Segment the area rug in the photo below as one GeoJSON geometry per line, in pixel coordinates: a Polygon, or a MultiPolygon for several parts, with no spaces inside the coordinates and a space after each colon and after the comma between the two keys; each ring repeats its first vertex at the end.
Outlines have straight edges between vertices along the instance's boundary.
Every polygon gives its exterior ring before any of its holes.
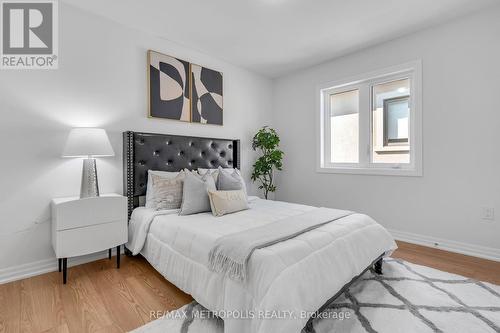
{"type": "MultiPolygon", "coordinates": [[[[321,316],[313,321],[313,327],[308,332],[321,333],[343,332],[362,333],[407,333],[442,332],[463,333],[500,332],[500,286],[474,280],[396,259],[384,259],[383,275],[380,276],[371,271],[366,272],[359,281],[330,305],[321,316]]],[[[198,304],[193,302],[134,331],[136,333],[176,332],[183,333],[224,333],[223,320],[205,315],[208,311],[198,304]]]]}

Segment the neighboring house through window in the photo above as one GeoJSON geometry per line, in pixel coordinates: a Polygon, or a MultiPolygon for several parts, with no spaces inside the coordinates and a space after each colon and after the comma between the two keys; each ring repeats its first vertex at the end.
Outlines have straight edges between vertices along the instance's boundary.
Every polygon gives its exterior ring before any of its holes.
{"type": "Polygon", "coordinates": [[[421,102],[421,65],[419,61],[407,64],[323,85],[319,87],[320,107],[319,163],[318,171],[323,172],[398,175],[418,176],[422,174],[422,154],[421,121],[422,117],[421,102]]]}

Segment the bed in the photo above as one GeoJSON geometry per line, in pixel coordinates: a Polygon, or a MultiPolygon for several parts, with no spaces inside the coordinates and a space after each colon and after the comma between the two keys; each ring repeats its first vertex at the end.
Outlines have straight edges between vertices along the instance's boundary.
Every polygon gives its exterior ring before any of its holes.
{"type": "Polygon", "coordinates": [[[240,168],[240,145],[238,140],[203,138],[132,132],[124,132],[124,188],[129,201],[129,214],[130,218],[128,253],[141,254],[168,280],[190,295],[199,303],[224,319],[224,332],[256,333],[261,332],[299,332],[310,327],[311,319],[364,272],[372,267],[380,274],[382,267],[382,257],[391,253],[397,247],[393,239],[386,230],[368,216],[354,213],[296,237],[255,251],[248,262],[248,279],[243,282],[235,281],[222,274],[214,272],[207,268],[208,253],[218,238],[310,211],[315,207],[284,202],[263,200],[256,197],[249,197],[250,209],[216,218],[210,213],[202,213],[188,216],[179,216],[175,210],[157,212],[140,206],[146,191],[147,170],[178,171],[184,168],[188,169],[226,167],[240,168]]]}

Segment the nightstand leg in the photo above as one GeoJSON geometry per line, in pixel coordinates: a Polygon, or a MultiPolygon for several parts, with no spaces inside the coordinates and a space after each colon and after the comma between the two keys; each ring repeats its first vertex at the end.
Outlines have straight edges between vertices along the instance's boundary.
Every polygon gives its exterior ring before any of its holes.
{"type": "Polygon", "coordinates": [[[116,250],[117,252],[116,257],[117,255],[117,267],[119,270],[120,266],[120,246],[117,246],[116,250]]]}
{"type": "Polygon", "coordinates": [[[61,272],[62,270],[62,258],[58,258],[58,271],[61,272]]]}
{"type": "Polygon", "coordinates": [[[67,280],[67,258],[63,258],[63,284],[66,284],[67,280]]]}
{"type": "Polygon", "coordinates": [[[111,259],[112,257],[112,251],[111,247],[108,251],[108,259],[111,259]]]}

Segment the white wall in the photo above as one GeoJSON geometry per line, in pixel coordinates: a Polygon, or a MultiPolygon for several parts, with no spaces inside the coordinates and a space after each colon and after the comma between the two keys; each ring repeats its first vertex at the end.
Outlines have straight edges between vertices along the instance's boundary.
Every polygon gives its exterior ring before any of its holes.
{"type": "Polygon", "coordinates": [[[500,253],[500,81],[500,6],[484,12],[383,44],[276,80],[274,88],[274,124],[282,139],[282,146],[286,154],[283,172],[279,173],[277,199],[282,200],[350,209],[367,213],[390,229],[447,240],[451,244],[463,247],[467,244],[474,248],[500,253]],[[423,177],[412,177],[323,174],[315,172],[316,146],[316,86],[321,83],[336,80],[411,61],[417,59],[423,59],[423,134],[424,144],[423,177]],[[480,219],[481,206],[494,207],[497,214],[495,222],[486,222],[480,219]]]}
{"type": "Polygon", "coordinates": [[[242,170],[248,180],[253,158],[250,142],[253,133],[261,126],[269,124],[271,108],[271,81],[240,68],[198,52],[115,23],[60,2],[60,62],[58,71],[1,71],[0,76],[0,186],[0,275],[14,270],[13,266],[47,260],[54,257],[50,242],[50,201],[52,197],[76,195],[80,192],[81,160],[59,158],[69,129],[78,126],[99,126],[107,130],[116,154],[114,158],[98,159],[99,179],[101,192],[122,192],[122,155],[121,132],[127,130],[216,137],[237,138],[242,139],[242,170]],[[146,52],[149,48],[222,71],[224,75],[224,127],[147,118],[147,101],[146,52]]]}

